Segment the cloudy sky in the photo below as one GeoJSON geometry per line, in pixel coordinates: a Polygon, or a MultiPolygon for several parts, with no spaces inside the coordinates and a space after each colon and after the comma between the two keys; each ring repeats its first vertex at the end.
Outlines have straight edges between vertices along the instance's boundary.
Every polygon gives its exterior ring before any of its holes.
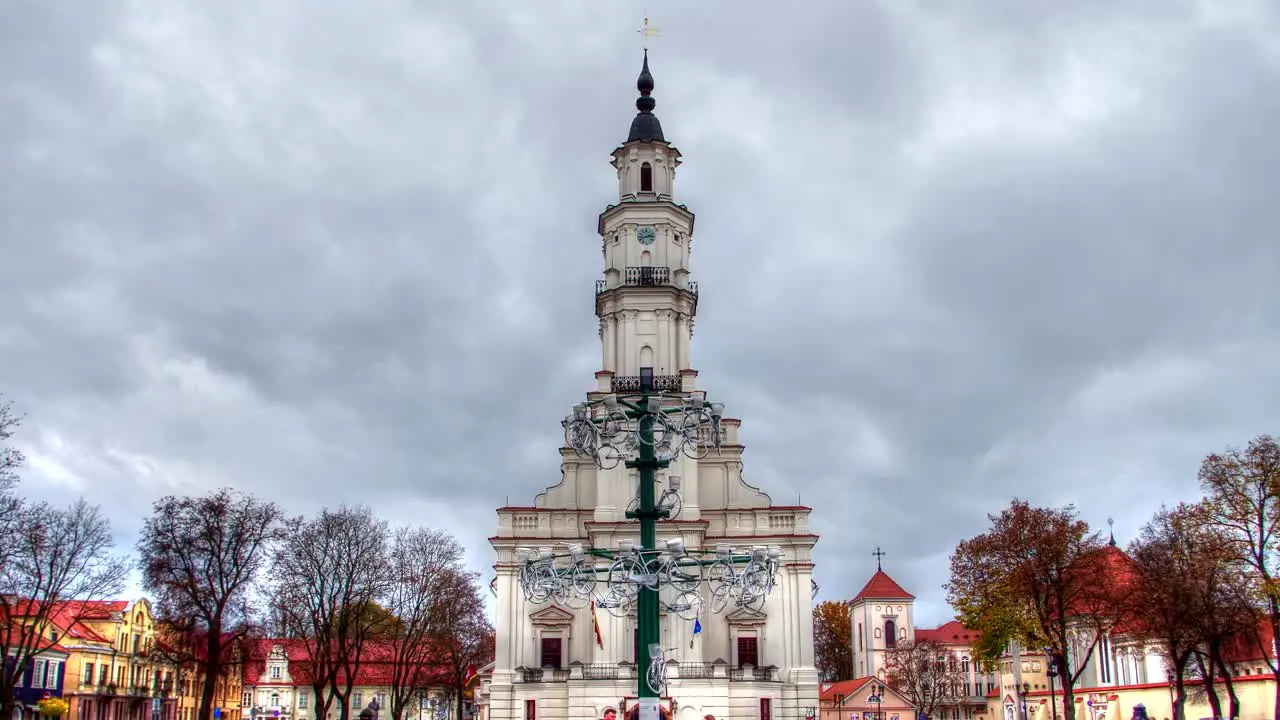
{"type": "Polygon", "coordinates": [[[558,420],[591,384],[599,359],[591,289],[601,267],[594,215],[617,196],[608,154],[624,138],[633,113],[642,15],[664,30],[652,50],[659,118],[686,158],[676,192],[699,216],[693,265],[702,289],[693,358],[704,386],[744,421],[748,477],[780,502],[813,504],[823,598],[849,597],[867,580],[879,544],[889,572],[920,596],[920,621],[947,620],[942,589],[950,550],[1016,494],[1044,504],[1078,503],[1082,516],[1126,541],[1161,502],[1194,497],[1200,456],[1278,428],[1280,157],[1280,6],[1268,0],[840,2],[786,3],[635,1],[218,0],[5,1],[0,11],[0,389],[29,415],[19,439],[31,458],[22,487],[27,496],[64,501],[83,495],[109,509],[122,544],[131,545],[153,498],[231,485],[277,500],[298,514],[340,502],[365,502],[392,519],[447,527],[468,544],[471,564],[486,569],[496,505],[525,502],[558,479],[558,420]]]}

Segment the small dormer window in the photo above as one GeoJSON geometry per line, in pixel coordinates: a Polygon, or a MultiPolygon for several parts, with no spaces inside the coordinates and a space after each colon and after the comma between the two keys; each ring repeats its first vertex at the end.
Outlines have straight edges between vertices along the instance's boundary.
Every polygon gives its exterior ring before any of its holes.
{"type": "Polygon", "coordinates": [[[643,162],[640,168],[640,192],[653,192],[653,179],[652,166],[647,162],[643,162]]]}
{"type": "Polygon", "coordinates": [[[270,669],[270,675],[271,679],[275,680],[279,680],[281,677],[281,667],[277,665],[273,665],[270,669]]]}

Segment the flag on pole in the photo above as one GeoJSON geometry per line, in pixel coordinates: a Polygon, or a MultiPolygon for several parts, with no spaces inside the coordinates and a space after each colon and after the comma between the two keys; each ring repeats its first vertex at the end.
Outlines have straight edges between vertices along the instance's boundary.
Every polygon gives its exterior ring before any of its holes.
{"type": "MultiPolygon", "coordinates": [[[[693,631],[693,636],[699,635],[702,630],[699,617],[695,617],[695,621],[693,631]]],[[[693,649],[694,643],[692,636],[691,638],[690,645],[690,649],[693,649]]]]}
{"type": "Polygon", "coordinates": [[[601,649],[603,649],[603,639],[601,630],[596,611],[596,605],[593,598],[591,601],[591,610],[592,622],[597,646],[601,649]]]}
{"type": "Polygon", "coordinates": [[[463,682],[463,686],[466,687],[477,675],[477,671],[475,665],[468,665],[465,676],[463,682]]]}

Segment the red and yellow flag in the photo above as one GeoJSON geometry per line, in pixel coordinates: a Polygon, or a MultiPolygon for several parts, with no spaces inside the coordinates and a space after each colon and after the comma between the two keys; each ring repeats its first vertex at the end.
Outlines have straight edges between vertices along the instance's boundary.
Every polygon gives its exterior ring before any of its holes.
{"type": "Polygon", "coordinates": [[[596,611],[596,606],[592,598],[591,605],[591,609],[592,621],[596,642],[599,648],[603,649],[603,639],[601,630],[596,611]]]}

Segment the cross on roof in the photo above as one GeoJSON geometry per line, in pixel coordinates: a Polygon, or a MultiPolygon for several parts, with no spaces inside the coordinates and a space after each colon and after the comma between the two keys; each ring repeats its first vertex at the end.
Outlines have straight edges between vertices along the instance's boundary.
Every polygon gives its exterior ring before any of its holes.
{"type": "Polygon", "coordinates": [[[871,554],[876,557],[877,563],[877,569],[878,571],[882,570],[881,563],[881,558],[888,553],[883,552],[879,546],[877,546],[875,551],[871,554]]]}
{"type": "Polygon", "coordinates": [[[649,24],[649,18],[644,17],[642,27],[636,31],[641,35],[643,48],[646,52],[648,48],[648,39],[651,37],[661,37],[662,33],[658,28],[654,27],[649,24]]]}

